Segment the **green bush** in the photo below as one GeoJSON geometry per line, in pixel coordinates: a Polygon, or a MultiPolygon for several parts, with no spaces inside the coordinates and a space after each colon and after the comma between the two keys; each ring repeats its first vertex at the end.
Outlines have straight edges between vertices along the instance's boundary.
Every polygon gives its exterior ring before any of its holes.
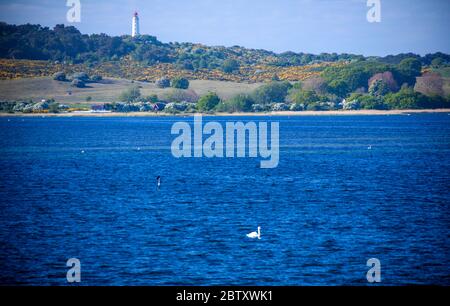
{"type": "Polygon", "coordinates": [[[395,79],[399,80],[399,84],[403,84],[406,83],[412,86],[414,86],[417,77],[421,75],[421,71],[422,65],[420,60],[411,56],[410,58],[406,58],[401,61],[397,66],[394,72],[395,79]]]}
{"type": "Polygon", "coordinates": [[[172,89],[162,94],[164,95],[160,98],[164,101],[171,102],[183,102],[196,103],[199,99],[199,97],[196,92],[192,90],[176,89],[172,89]]]}
{"type": "Polygon", "coordinates": [[[431,62],[431,66],[434,68],[440,68],[445,65],[445,60],[441,57],[436,57],[438,58],[434,58],[431,62]]]}
{"type": "Polygon", "coordinates": [[[313,91],[297,90],[291,90],[287,99],[287,101],[291,103],[298,104],[302,104],[307,105],[307,104],[320,101],[320,97],[313,91]]]}
{"type": "Polygon", "coordinates": [[[223,62],[222,67],[223,72],[228,73],[232,73],[239,69],[240,65],[239,62],[233,59],[228,59],[223,62]]]}
{"type": "Polygon", "coordinates": [[[165,77],[158,79],[155,83],[155,85],[159,88],[165,88],[170,87],[170,79],[169,79],[165,77]]]}
{"type": "Polygon", "coordinates": [[[252,93],[251,97],[254,102],[258,104],[280,103],[284,102],[289,90],[293,86],[288,82],[272,82],[261,86],[252,93]]]}
{"type": "Polygon", "coordinates": [[[403,87],[399,92],[387,94],[384,98],[384,103],[391,109],[410,109],[433,108],[446,108],[450,107],[450,97],[446,98],[439,96],[433,96],[429,97],[422,94],[414,91],[412,87],[403,87]]]}
{"type": "Polygon", "coordinates": [[[226,112],[250,112],[253,110],[252,107],[254,103],[254,101],[248,95],[240,94],[241,95],[237,95],[232,98],[221,103],[216,107],[217,111],[226,112]]]}
{"type": "Polygon", "coordinates": [[[189,86],[189,82],[186,78],[180,77],[175,77],[171,82],[171,87],[181,89],[187,89],[189,86]]]}
{"type": "Polygon", "coordinates": [[[53,102],[49,104],[48,111],[52,113],[59,113],[59,103],[55,102],[53,102]]]}
{"type": "Polygon", "coordinates": [[[311,111],[317,111],[324,110],[320,104],[321,103],[314,102],[313,103],[309,103],[306,107],[306,110],[311,111]]]}
{"type": "Polygon", "coordinates": [[[197,105],[197,109],[201,111],[208,111],[212,110],[220,103],[220,99],[217,95],[216,93],[211,92],[203,96],[198,100],[197,105]]]}
{"type": "Polygon", "coordinates": [[[390,90],[387,84],[384,80],[375,80],[369,88],[369,94],[372,96],[377,97],[386,95],[390,90]]]}
{"type": "Polygon", "coordinates": [[[369,94],[353,93],[347,100],[351,103],[356,101],[355,105],[358,105],[358,108],[367,109],[377,109],[381,110],[387,108],[387,106],[384,102],[382,97],[380,96],[374,96],[369,94]]]}
{"type": "Polygon", "coordinates": [[[140,97],[141,95],[140,90],[138,86],[132,86],[124,91],[120,94],[119,99],[122,102],[133,102],[137,101],[140,97]]]}
{"type": "Polygon", "coordinates": [[[159,99],[157,95],[155,94],[154,94],[140,98],[141,102],[148,102],[155,103],[159,102],[159,99]]]}
{"type": "Polygon", "coordinates": [[[71,86],[79,88],[84,88],[85,86],[85,82],[83,80],[79,79],[73,79],[71,83],[71,86]]]}
{"type": "Polygon", "coordinates": [[[388,108],[393,109],[414,109],[423,108],[427,101],[427,97],[419,93],[414,91],[411,87],[403,87],[399,92],[387,94],[384,98],[384,101],[388,107],[388,108]]]}
{"type": "Polygon", "coordinates": [[[56,72],[53,76],[53,80],[60,81],[66,81],[66,74],[64,72],[60,71],[61,72],[56,72]]]}
{"type": "Polygon", "coordinates": [[[1,101],[0,104],[0,112],[11,113],[15,112],[14,111],[14,107],[16,106],[16,102],[1,101]]]}
{"type": "Polygon", "coordinates": [[[76,72],[78,73],[74,73],[71,77],[74,81],[74,79],[78,79],[84,82],[88,82],[90,80],[88,74],[84,72],[76,72]]]}
{"type": "Polygon", "coordinates": [[[94,76],[90,77],[90,81],[93,82],[100,82],[102,80],[102,76],[98,75],[92,75],[94,76]]]}
{"type": "Polygon", "coordinates": [[[393,67],[376,61],[358,61],[342,67],[328,67],[322,72],[322,76],[326,83],[327,90],[331,93],[336,95],[342,98],[355,91],[359,88],[367,88],[368,80],[375,74],[393,70],[393,67]]]}

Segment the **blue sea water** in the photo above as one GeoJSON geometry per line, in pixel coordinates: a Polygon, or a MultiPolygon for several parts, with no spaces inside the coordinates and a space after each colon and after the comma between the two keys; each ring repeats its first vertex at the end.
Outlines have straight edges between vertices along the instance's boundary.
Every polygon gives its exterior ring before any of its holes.
{"type": "Polygon", "coordinates": [[[414,114],[388,116],[231,117],[205,117],[203,121],[280,121],[280,162],[276,169],[260,169],[259,158],[174,158],[169,148],[174,137],[170,132],[173,123],[182,119],[192,123],[192,118],[39,118],[0,118],[0,284],[66,285],[66,260],[77,257],[81,263],[81,285],[366,285],[367,259],[380,259],[382,284],[433,284],[450,285],[450,116],[446,114],[414,114]],[[261,240],[247,238],[246,233],[256,230],[261,225],[261,240]],[[157,191],[155,178],[162,175],[162,187],[157,191]]]}

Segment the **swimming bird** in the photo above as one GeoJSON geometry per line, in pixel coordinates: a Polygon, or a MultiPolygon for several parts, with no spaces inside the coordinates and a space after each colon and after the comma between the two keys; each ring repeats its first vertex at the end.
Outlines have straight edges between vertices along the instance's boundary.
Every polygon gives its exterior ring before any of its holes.
{"type": "Polygon", "coordinates": [[[370,150],[372,149],[372,146],[370,144],[367,149],[370,150]]]}
{"type": "Polygon", "coordinates": [[[258,226],[257,231],[258,232],[252,232],[246,235],[249,238],[256,238],[261,239],[260,226],[258,226]]]}
{"type": "Polygon", "coordinates": [[[159,188],[161,184],[161,178],[162,177],[158,176],[156,178],[157,183],[157,187],[159,188]]]}

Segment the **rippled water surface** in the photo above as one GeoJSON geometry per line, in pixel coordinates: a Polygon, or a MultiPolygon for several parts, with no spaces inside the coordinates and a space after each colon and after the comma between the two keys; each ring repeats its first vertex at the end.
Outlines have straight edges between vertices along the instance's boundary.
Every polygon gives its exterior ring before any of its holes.
{"type": "Polygon", "coordinates": [[[170,132],[173,122],[192,118],[0,118],[0,284],[66,284],[66,261],[73,257],[80,259],[82,284],[89,285],[342,285],[366,285],[367,259],[374,257],[381,261],[382,284],[450,284],[450,116],[446,114],[407,116],[328,116],[306,117],[210,117],[203,120],[227,121],[276,120],[280,122],[280,163],[276,169],[260,169],[258,158],[173,158],[169,148],[174,137],[170,132]],[[249,240],[245,235],[260,225],[262,240],[249,240]],[[161,190],[156,190],[155,179],[158,174],[162,176],[161,190]]]}

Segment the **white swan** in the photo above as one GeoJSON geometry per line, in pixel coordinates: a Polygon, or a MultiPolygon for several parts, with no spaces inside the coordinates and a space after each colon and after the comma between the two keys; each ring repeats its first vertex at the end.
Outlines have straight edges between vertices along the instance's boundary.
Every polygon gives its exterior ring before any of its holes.
{"type": "Polygon", "coordinates": [[[252,232],[246,235],[249,238],[256,238],[261,239],[260,226],[258,226],[257,231],[258,232],[252,232]]]}

